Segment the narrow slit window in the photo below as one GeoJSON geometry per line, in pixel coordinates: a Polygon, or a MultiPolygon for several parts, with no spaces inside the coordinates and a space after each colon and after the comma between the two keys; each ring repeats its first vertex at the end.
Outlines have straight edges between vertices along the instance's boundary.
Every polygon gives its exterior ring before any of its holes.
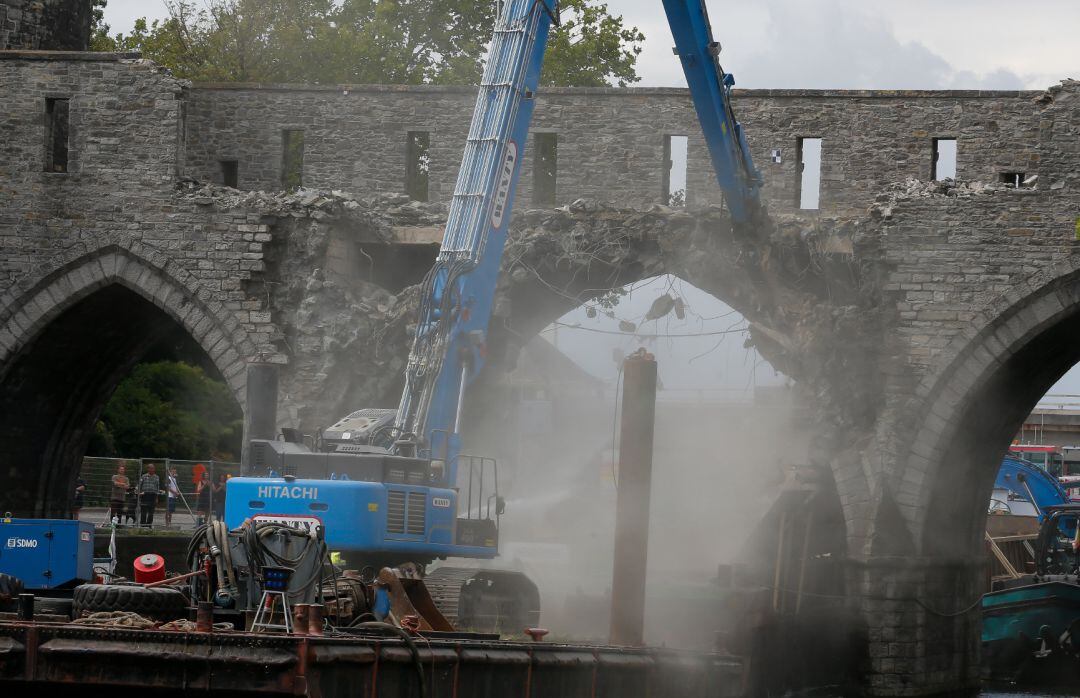
{"type": "Polygon", "coordinates": [[[238,160],[221,160],[220,164],[222,180],[224,186],[234,188],[238,188],[238,160]]]}
{"type": "Polygon", "coordinates": [[[68,172],[69,149],[69,98],[47,98],[45,105],[45,171],[50,172],[64,173],[68,172]]]}
{"type": "Polygon", "coordinates": [[[429,201],[430,141],[430,131],[408,131],[407,139],[406,192],[411,199],[419,201],[429,201]]]}
{"type": "Polygon", "coordinates": [[[285,190],[292,190],[301,187],[303,183],[304,137],[304,131],[297,129],[287,129],[282,132],[282,142],[283,146],[282,157],[282,185],[285,190]]]}
{"type": "Polygon", "coordinates": [[[1035,176],[1020,172],[1004,172],[999,174],[999,180],[1006,185],[1015,188],[1033,188],[1035,184],[1035,176]]]}
{"type": "Polygon", "coordinates": [[[798,177],[797,184],[797,201],[799,209],[808,210],[816,210],[820,208],[820,202],[822,139],[806,137],[798,139],[797,146],[798,177]]]}
{"type": "Polygon", "coordinates": [[[534,133],[534,143],[536,147],[533,168],[533,203],[537,205],[552,205],[556,204],[557,182],[558,138],[557,133],[534,133]]]}
{"type": "Polygon", "coordinates": [[[957,170],[957,140],[953,138],[934,138],[933,143],[932,168],[932,179],[936,181],[947,179],[955,179],[957,170]]]}
{"type": "Polygon", "coordinates": [[[687,169],[688,137],[683,135],[665,135],[663,143],[663,178],[661,195],[663,204],[675,207],[685,206],[687,190],[687,169]]]}

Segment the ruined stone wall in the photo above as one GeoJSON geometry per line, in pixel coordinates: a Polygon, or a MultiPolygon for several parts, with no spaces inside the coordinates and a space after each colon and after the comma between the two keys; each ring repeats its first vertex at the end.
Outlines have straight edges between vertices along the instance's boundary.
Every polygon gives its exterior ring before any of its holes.
{"type": "Polygon", "coordinates": [[[933,138],[957,138],[957,178],[994,183],[1002,172],[1032,172],[1037,168],[1038,118],[1035,92],[923,91],[879,91],[751,90],[738,93],[734,105],[746,131],[756,164],[766,177],[766,199],[773,213],[789,211],[797,206],[797,171],[796,142],[799,137],[822,138],[821,214],[861,215],[885,185],[910,179],[931,180],[933,138]],[[771,161],[772,149],[782,149],[780,165],[771,161]]]}
{"type": "Polygon", "coordinates": [[[0,0],[0,50],[51,50],[84,51],[88,49],[90,34],[91,0],[0,0]]]}
{"type": "MultiPolygon", "coordinates": [[[[113,54],[0,52],[0,89],[6,97],[0,121],[0,251],[0,319],[18,311],[18,299],[55,270],[57,266],[108,245],[137,246],[157,254],[192,278],[197,287],[225,318],[232,316],[236,331],[273,354],[269,339],[272,329],[265,310],[266,297],[252,296],[246,287],[249,280],[264,269],[262,246],[269,236],[260,215],[241,211],[218,214],[204,210],[197,201],[178,202],[176,192],[181,131],[181,84],[152,62],[113,54]],[[68,100],[67,171],[47,171],[47,102],[50,98],[68,100]]],[[[0,335],[0,347],[13,352],[28,338],[0,335]]],[[[33,323],[26,320],[21,326],[28,331],[33,323]]]]}
{"type": "MultiPolygon", "coordinates": [[[[766,178],[765,198],[774,213],[797,208],[797,140],[803,137],[823,138],[821,205],[822,214],[861,215],[884,184],[909,178],[930,179],[933,138],[958,138],[958,177],[992,183],[1003,172],[1033,172],[1039,126],[1033,92],[942,91],[938,92],[746,90],[736,92],[735,109],[744,125],[756,163],[766,178]],[[773,162],[773,150],[780,150],[781,163],[773,162]]],[[[430,201],[449,201],[476,96],[471,88],[362,86],[340,87],[197,85],[189,92],[187,174],[202,181],[221,182],[220,160],[238,160],[241,189],[280,189],[283,129],[305,130],[304,185],[370,193],[404,192],[407,132],[431,132],[430,201]]],[[[588,198],[636,208],[660,201],[663,173],[663,145],[666,134],[688,136],[688,201],[692,206],[720,202],[720,194],[687,90],[655,88],[611,89],[547,88],[539,94],[531,131],[558,134],[557,204],[588,198]]],[[[531,142],[524,159],[518,202],[532,206],[533,149],[531,142]]]]}

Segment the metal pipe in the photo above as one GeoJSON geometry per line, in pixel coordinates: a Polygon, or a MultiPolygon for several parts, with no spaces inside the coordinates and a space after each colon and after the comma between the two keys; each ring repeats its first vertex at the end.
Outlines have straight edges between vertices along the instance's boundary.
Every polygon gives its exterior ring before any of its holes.
{"type": "Polygon", "coordinates": [[[196,627],[196,632],[206,633],[213,632],[213,602],[199,601],[197,604],[196,627]]]}
{"type": "Polygon", "coordinates": [[[153,582],[147,583],[143,585],[146,588],[153,588],[172,584],[187,580],[196,576],[201,576],[206,574],[206,569],[201,569],[196,571],[177,576],[167,578],[153,582]]]}
{"type": "Polygon", "coordinates": [[[1017,478],[1023,486],[1029,498],[1039,517],[1043,517],[1043,512],[1038,503],[1038,501],[1033,494],[1031,489],[1027,482],[1027,479],[1022,472],[1017,474],[1017,478]]]}
{"type": "Polygon", "coordinates": [[[324,609],[323,605],[317,604],[310,604],[308,607],[308,623],[307,634],[312,636],[319,637],[323,636],[324,632],[324,609]]]}
{"type": "Polygon", "coordinates": [[[251,466],[250,457],[250,440],[255,439],[274,440],[277,434],[278,368],[277,364],[261,363],[252,363],[247,366],[246,383],[246,403],[244,407],[244,429],[242,445],[242,473],[247,474],[251,466]]]}
{"type": "Polygon", "coordinates": [[[307,635],[309,631],[310,615],[310,604],[301,604],[293,605],[293,633],[297,635],[307,635]]]}
{"type": "MultiPolygon", "coordinates": [[[[464,400],[466,388],[468,372],[468,365],[462,365],[458,394],[452,433],[459,433],[463,414],[464,404],[464,400]]],[[[447,438],[449,441],[449,434],[447,438]]]]}
{"type": "Polygon", "coordinates": [[[657,365],[652,355],[640,349],[624,361],[624,387],[620,434],[615,539],[615,554],[612,585],[610,643],[620,645],[640,646],[644,644],[644,615],[649,513],[657,376],[657,365]]]}
{"type": "Polygon", "coordinates": [[[18,593],[17,618],[21,621],[34,621],[34,601],[35,597],[33,593],[18,593]]]}
{"type": "Polygon", "coordinates": [[[810,538],[813,525],[814,515],[813,509],[810,509],[805,525],[800,566],[795,605],[795,611],[796,616],[800,612],[804,586],[806,568],[810,538]]]}
{"type": "Polygon", "coordinates": [[[779,524],[779,531],[773,583],[773,610],[778,612],[780,600],[780,586],[782,575],[784,539],[787,516],[787,512],[785,508],[781,513],[779,524]]]}

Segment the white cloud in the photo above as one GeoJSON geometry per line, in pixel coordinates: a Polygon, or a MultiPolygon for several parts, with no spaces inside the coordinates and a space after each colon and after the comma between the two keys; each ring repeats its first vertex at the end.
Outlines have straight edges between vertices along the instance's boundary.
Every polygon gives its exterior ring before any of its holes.
{"type": "MultiPolygon", "coordinates": [[[[1080,50],[1061,26],[1080,26],[1080,3],[1044,0],[1027,3],[1021,13],[1015,4],[999,0],[938,2],[934,0],[913,0],[901,3],[872,0],[764,0],[751,4],[734,0],[710,0],[709,10],[715,36],[723,45],[722,63],[734,74],[740,87],[760,88],[997,89],[1043,88],[1063,77],[1080,74],[1080,50]]],[[[654,0],[611,0],[609,7],[643,30],[647,41],[639,63],[644,85],[684,85],[680,69],[670,51],[671,39],[661,6],[654,0]]]]}
{"type": "MultiPolygon", "coordinates": [[[[1080,77],[1080,52],[1074,34],[1061,29],[1080,26],[1080,3],[1075,0],[1032,0],[1019,6],[1012,0],[905,0],[757,0],[709,0],[709,11],[715,34],[724,47],[722,62],[735,75],[739,87],[868,88],[1038,89],[1065,77],[1080,77]]],[[[607,0],[610,9],[644,31],[647,40],[638,63],[643,85],[684,85],[681,69],[670,49],[672,40],[659,0],[607,0]]],[[[109,0],[105,16],[113,31],[129,32],[136,17],[160,18],[167,15],[163,0],[109,0]]]]}

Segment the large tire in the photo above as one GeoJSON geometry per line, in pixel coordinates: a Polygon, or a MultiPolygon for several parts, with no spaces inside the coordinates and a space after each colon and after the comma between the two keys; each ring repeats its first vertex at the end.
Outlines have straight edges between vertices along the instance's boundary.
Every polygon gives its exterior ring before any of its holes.
{"type": "Polygon", "coordinates": [[[85,614],[103,611],[130,611],[151,619],[169,621],[188,617],[188,601],[186,596],[177,589],[163,587],[149,588],[131,585],[111,585],[85,584],[74,589],[73,608],[74,616],[78,618],[85,614]]]}
{"type": "Polygon", "coordinates": [[[0,601],[5,601],[14,599],[23,592],[24,588],[23,582],[17,577],[0,572],[0,601]]]}

